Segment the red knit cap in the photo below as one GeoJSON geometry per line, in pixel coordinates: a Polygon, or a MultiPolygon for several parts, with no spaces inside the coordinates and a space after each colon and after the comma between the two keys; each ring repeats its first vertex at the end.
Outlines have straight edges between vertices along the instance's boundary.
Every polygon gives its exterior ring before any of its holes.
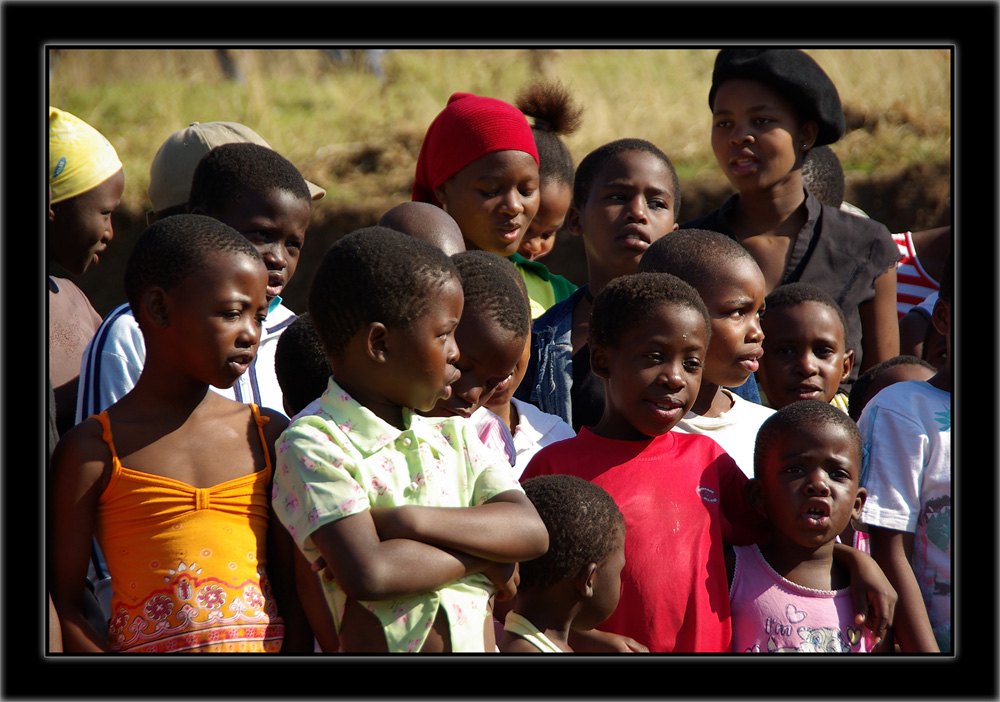
{"type": "Polygon", "coordinates": [[[412,194],[413,201],[442,205],[434,195],[434,190],[463,168],[488,153],[504,150],[515,150],[528,152],[538,164],[538,154],[531,128],[524,114],[514,106],[498,99],[477,96],[467,93],[453,93],[446,107],[431,124],[425,136],[418,158],[412,194]]]}

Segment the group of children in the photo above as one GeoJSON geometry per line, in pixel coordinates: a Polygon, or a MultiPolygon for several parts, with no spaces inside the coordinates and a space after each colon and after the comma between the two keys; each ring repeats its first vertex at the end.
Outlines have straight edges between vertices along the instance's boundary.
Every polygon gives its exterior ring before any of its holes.
{"type": "Polygon", "coordinates": [[[619,139],[590,152],[575,169],[557,135],[574,131],[581,115],[562,86],[532,86],[515,104],[457,92],[429,127],[418,158],[412,199],[330,245],[311,283],[307,309],[294,314],[280,303],[303,247],[312,201],[324,194],[256,135],[230,123],[195,124],[165,142],[156,169],[187,201],[154,203],[153,221],[136,243],[125,271],[126,304],[109,314],[81,354],[76,423],[60,433],[50,464],[48,587],[64,651],[499,652],[950,652],[950,376],[951,260],[944,265],[930,322],[947,342],[944,369],[900,355],[896,307],[897,247],[885,226],[819,201],[804,185],[802,163],[812,147],[835,142],[845,130],[837,90],[807,53],[783,50],[721,50],[709,94],[714,153],[737,193],[716,212],[679,224],[681,185],[668,155],[642,139],[619,139]],[[588,279],[578,287],[537,262],[562,222],[585,242],[588,279]],[[170,140],[201,149],[191,168],[172,167],[170,140]],[[101,580],[110,584],[109,600],[89,604],[101,580]]]}

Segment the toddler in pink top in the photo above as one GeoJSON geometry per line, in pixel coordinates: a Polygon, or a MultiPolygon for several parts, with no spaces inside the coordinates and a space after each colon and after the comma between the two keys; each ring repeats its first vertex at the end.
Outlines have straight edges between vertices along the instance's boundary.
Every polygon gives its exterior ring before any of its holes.
{"type": "Polygon", "coordinates": [[[854,422],[844,412],[822,400],[801,400],[779,410],[762,424],[757,436],[754,460],[755,476],[748,488],[752,504],[768,519],[773,534],[769,543],[736,547],[729,562],[733,652],[870,652],[881,642],[869,628],[856,623],[848,571],[834,559],[835,540],[853,518],[858,519],[867,494],[859,484],[862,456],[861,436],[854,422]]]}

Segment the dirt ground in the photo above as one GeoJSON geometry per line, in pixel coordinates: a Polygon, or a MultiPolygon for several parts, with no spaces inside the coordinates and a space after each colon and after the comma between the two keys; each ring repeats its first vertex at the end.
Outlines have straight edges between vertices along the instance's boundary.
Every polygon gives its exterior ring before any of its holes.
{"type": "MultiPolygon", "coordinates": [[[[951,168],[948,162],[936,164],[922,164],[895,174],[848,180],[845,199],[860,208],[894,232],[909,230],[914,231],[948,225],[950,221],[951,168]]],[[[362,203],[335,206],[321,201],[314,212],[305,247],[305,253],[284,298],[286,305],[294,311],[304,311],[312,277],[327,247],[343,235],[357,228],[374,224],[384,211],[408,198],[404,192],[393,198],[370,199],[362,203]]],[[[85,275],[74,280],[88,296],[102,317],[125,299],[122,283],[125,264],[133,243],[145,227],[145,213],[119,210],[114,213],[115,238],[96,267],[92,267],[85,275]]],[[[560,274],[577,284],[586,282],[586,264],[581,240],[564,231],[560,233],[554,252],[542,260],[552,272],[560,274]]],[[[679,221],[687,221],[717,208],[732,192],[728,183],[683,182],[683,201],[679,221]]]]}

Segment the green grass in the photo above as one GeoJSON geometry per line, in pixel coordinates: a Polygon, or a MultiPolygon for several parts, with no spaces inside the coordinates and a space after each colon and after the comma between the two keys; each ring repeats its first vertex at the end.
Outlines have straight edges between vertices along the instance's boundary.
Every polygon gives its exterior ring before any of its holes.
{"type": "MultiPolygon", "coordinates": [[[[538,73],[529,50],[392,50],[385,56],[385,82],[357,67],[327,64],[318,50],[270,49],[245,52],[245,82],[225,81],[211,50],[85,50],[69,50],[58,59],[50,84],[49,102],[86,120],[113,142],[125,166],[127,184],[122,207],[145,210],[149,163],[160,144],[172,132],[194,121],[228,120],[246,123],[297,165],[306,177],[329,189],[321,209],[373,198],[407,198],[422,134],[453,92],[464,91],[511,100],[519,88],[538,73]]],[[[585,109],[582,128],[565,140],[577,160],[602,143],[625,136],[645,138],[659,145],[673,159],[681,178],[722,179],[709,144],[708,92],[715,49],[559,50],[545,57],[547,74],[567,84],[585,109]]],[[[951,55],[939,49],[818,49],[809,51],[837,84],[848,118],[859,125],[833,147],[843,161],[847,177],[901,169],[913,163],[947,161],[951,158],[951,55]]]]}

